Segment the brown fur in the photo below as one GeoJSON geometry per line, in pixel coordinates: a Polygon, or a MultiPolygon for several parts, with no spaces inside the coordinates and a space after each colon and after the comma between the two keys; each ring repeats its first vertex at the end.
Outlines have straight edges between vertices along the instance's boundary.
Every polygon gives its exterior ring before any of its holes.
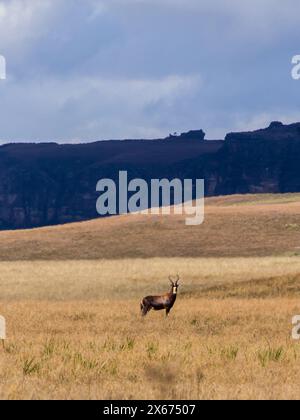
{"type": "Polygon", "coordinates": [[[142,316],[146,316],[148,312],[152,309],[156,311],[162,310],[166,310],[166,316],[168,316],[170,311],[174,305],[177,297],[177,292],[179,285],[179,276],[177,276],[177,280],[175,282],[169,277],[171,285],[171,291],[163,295],[157,296],[148,296],[143,298],[140,305],[141,312],[142,316]]]}

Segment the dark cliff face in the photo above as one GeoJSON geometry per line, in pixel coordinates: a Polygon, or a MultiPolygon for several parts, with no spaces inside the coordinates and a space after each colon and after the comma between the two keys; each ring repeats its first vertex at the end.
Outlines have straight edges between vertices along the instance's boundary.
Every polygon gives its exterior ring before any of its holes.
{"type": "Polygon", "coordinates": [[[226,135],[225,141],[251,141],[268,140],[272,141],[277,140],[300,140],[300,123],[297,123],[289,125],[283,125],[281,122],[273,121],[268,128],[257,130],[252,132],[248,132],[232,133],[226,135]]]}
{"type": "Polygon", "coordinates": [[[139,177],[147,180],[153,177],[158,178],[176,175],[176,168],[179,163],[185,160],[215,153],[222,147],[223,141],[206,142],[201,138],[190,141],[177,136],[175,140],[165,139],[149,141],[148,140],[108,141],[77,145],[37,144],[11,144],[0,147],[0,229],[8,229],[27,228],[85,220],[97,217],[96,208],[96,201],[99,195],[96,191],[96,185],[100,178],[109,178],[117,180],[120,170],[128,170],[129,179],[139,177]]]}
{"type": "Polygon", "coordinates": [[[225,141],[205,141],[203,131],[194,131],[160,140],[109,141],[78,145],[36,144],[13,144],[0,147],[0,229],[28,228],[97,218],[96,201],[99,195],[96,191],[97,181],[102,178],[118,179],[118,171],[127,170],[130,178],[142,178],[148,180],[152,178],[204,178],[206,195],[223,195],[239,193],[278,192],[300,192],[300,123],[286,126],[274,121],[267,129],[246,133],[232,133],[226,136],[225,141]]]}
{"type": "Polygon", "coordinates": [[[267,129],[259,130],[253,132],[243,133],[234,133],[226,135],[225,144],[219,154],[219,177],[218,184],[215,190],[216,195],[223,194],[248,193],[261,193],[266,192],[275,193],[296,192],[300,191],[300,123],[286,126],[279,122],[273,122],[267,129]]]}

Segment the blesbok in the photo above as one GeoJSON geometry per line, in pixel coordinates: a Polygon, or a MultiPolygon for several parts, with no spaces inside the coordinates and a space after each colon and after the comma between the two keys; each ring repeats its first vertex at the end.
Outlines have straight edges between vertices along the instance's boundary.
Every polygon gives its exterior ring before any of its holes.
{"type": "Polygon", "coordinates": [[[177,278],[174,282],[169,275],[169,280],[171,284],[171,290],[170,292],[160,296],[148,296],[142,299],[140,306],[142,316],[146,316],[148,312],[152,309],[156,311],[162,310],[166,310],[166,316],[168,316],[170,311],[174,305],[176,300],[180,277],[177,274],[177,278]]]}

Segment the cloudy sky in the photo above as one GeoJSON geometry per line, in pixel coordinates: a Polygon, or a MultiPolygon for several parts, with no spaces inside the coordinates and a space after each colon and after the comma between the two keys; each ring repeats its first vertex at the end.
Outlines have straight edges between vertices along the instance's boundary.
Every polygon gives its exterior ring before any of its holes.
{"type": "Polygon", "coordinates": [[[287,122],[299,121],[300,81],[291,79],[292,57],[300,52],[300,0],[158,0],[0,0],[0,52],[7,60],[7,79],[0,82],[0,140],[5,141],[56,141],[73,142],[117,138],[149,138],[165,136],[172,132],[203,128],[210,139],[223,137],[229,131],[252,129],[265,126],[272,120],[287,122]]]}

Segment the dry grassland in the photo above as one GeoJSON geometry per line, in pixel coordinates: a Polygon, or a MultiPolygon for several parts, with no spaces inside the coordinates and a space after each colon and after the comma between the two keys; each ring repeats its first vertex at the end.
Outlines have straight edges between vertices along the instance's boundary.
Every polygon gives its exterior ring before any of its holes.
{"type": "Polygon", "coordinates": [[[271,257],[245,259],[164,259],[111,261],[36,262],[0,263],[2,273],[0,311],[6,317],[8,324],[8,339],[4,348],[0,353],[0,398],[18,399],[57,398],[83,399],[106,398],[173,398],[298,398],[300,390],[300,343],[291,339],[292,317],[300,312],[300,257],[271,257]],[[165,319],[163,313],[151,313],[144,320],[139,317],[139,300],[145,293],[166,291],[167,283],[165,279],[170,267],[175,271],[181,267],[182,285],[179,297],[169,319],[165,319]]]}
{"type": "Polygon", "coordinates": [[[298,399],[300,394],[300,343],[291,339],[293,315],[300,314],[300,257],[297,250],[300,245],[299,197],[295,195],[282,196],[263,196],[216,198],[208,201],[206,225],[188,232],[180,219],[173,228],[170,219],[136,219],[132,216],[29,231],[0,233],[1,262],[0,267],[0,313],[6,317],[8,338],[0,353],[0,399],[94,399],[99,398],[186,399],[298,399]],[[143,320],[139,314],[139,300],[146,294],[165,292],[168,287],[167,276],[179,272],[182,278],[178,299],[168,319],[161,313],[151,313],[143,320]],[[128,232],[121,243],[118,234],[128,232]]]}
{"type": "Polygon", "coordinates": [[[183,216],[127,215],[61,226],[21,231],[0,232],[0,261],[35,260],[85,260],[166,257],[211,257],[289,255],[300,254],[300,194],[275,196],[269,195],[237,196],[212,198],[206,199],[205,220],[203,225],[186,227],[183,216]]]}

